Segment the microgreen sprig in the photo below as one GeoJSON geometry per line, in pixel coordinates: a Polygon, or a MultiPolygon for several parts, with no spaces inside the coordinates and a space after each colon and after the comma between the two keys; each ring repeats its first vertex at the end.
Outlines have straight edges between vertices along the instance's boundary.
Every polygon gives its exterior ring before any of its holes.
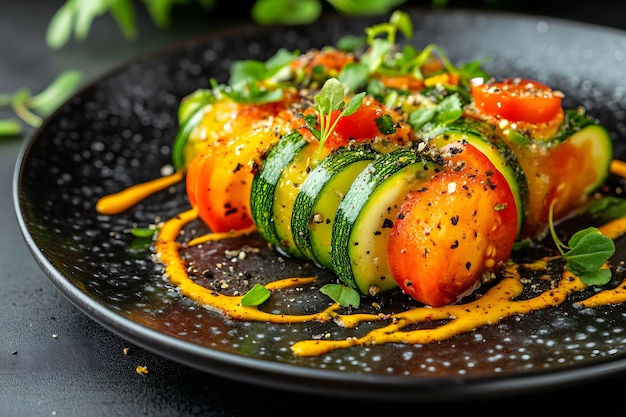
{"type": "Polygon", "coordinates": [[[298,50],[291,51],[281,48],[268,61],[248,60],[237,61],[233,64],[228,85],[220,85],[213,78],[211,81],[214,91],[224,94],[235,102],[247,104],[259,104],[280,101],[284,96],[284,92],[280,85],[281,81],[287,80],[290,74],[289,66],[300,54],[298,50]]]}
{"type": "Polygon", "coordinates": [[[363,102],[365,92],[362,92],[352,97],[348,103],[345,102],[345,87],[335,78],[330,78],[325,82],[320,91],[314,98],[315,102],[315,108],[318,114],[320,127],[318,131],[308,120],[308,125],[309,129],[320,142],[318,153],[318,160],[320,159],[325,142],[330,137],[341,118],[352,115],[359,109],[363,102]],[[337,117],[333,121],[333,112],[341,110],[337,117]]]}
{"type": "Polygon", "coordinates": [[[587,285],[593,285],[600,286],[604,285],[610,281],[612,274],[610,269],[603,267],[606,262],[615,252],[615,245],[613,240],[604,235],[595,227],[589,227],[579,231],[572,235],[567,244],[564,244],[558,237],[555,230],[553,219],[553,210],[557,200],[553,200],[549,208],[549,230],[558,250],[567,262],[566,269],[578,277],[587,285]]]}
{"type": "MultiPolygon", "coordinates": [[[[66,70],[59,75],[49,86],[37,95],[32,95],[28,89],[22,88],[12,93],[0,94],[0,107],[10,106],[16,115],[25,123],[34,127],[38,127],[42,124],[43,118],[53,111],[65,101],[74,91],[82,79],[82,73],[75,70],[66,70]]],[[[21,132],[21,126],[19,121],[15,119],[8,119],[4,120],[0,120],[0,136],[18,136],[21,132]]]]}

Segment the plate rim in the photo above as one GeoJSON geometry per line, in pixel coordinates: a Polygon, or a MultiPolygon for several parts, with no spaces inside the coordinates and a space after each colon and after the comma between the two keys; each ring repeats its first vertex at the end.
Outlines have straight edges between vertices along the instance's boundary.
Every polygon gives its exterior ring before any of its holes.
{"type": "MultiPolygon", "coordinates": [[[[348,398],[367,398],[381,400],[432,402],[441,400],[452,401],[507,395],[516,395],[606,378],[626,372],[626,358],[607,358],[592,364],[573,365],[566,368],[533,371],[525,374],[451,377],[429,377],[358,374],[358,380],[349,372],[313,368],[249,357],[221,351],[182,340],[140,324],[108,308],[83,292],[54,267],[38,246],[26,221],[21,199],[22,181],[26,162],[32,149],[48,126],[66,104],[101,82],[125,71],[134,64],[161,56],[184,47],[246,32],[265,33],[272,31],[271,27],[260,28],[250,24],[242,24],[173,42],[127,60],[95,77],[81,87],[26,138],[19,151],[13,171],[12,194],[18,226],[30,252],[44,274],[69,302],[95,322],[133,343],[159,355],[198,370],[247,383],[266,384],[277,389],[348,398]],[[294,378],[286,382],[285,377],[294,378]],[[200,364],[193,359],[201,359],[200,364]],[[174,357],[172,351],[178,352],[174,357]]],[[[484,10],[452,9],[435,11],[421,8],[408,8],[409,12],[422,11],[430,16],[457,14],[464,14],[491,19],[538,19],[563,25],[573,25],[621,36],[626,40],[626,30],[556,17],[519,13],[484,10]]],[[[339,18],[325,18],[313,25],[339,18]]]]}

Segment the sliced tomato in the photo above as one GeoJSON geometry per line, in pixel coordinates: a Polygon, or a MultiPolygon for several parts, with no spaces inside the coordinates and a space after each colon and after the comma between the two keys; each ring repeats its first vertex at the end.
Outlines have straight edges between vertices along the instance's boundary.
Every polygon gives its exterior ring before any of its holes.
{"type": "Polygon", "coordinates": [[[483,274],[494,271],[509,259],[518,231],[517,210],[514,197],[504,176],[496,169],[488,158],[472,145],[464,144],[461,152],[451,157],[451,164],[440,173],[435,175],[420,189],[409,194],[401,206],[388,241],[388,261],[394,279],[405,293],[418,301],[431,306],[440,306],[453,303],[480,285],[483,274]]]}
{"type": "Polygon", "coordinates": [[[498,82],[484,82],[480,79],[471,81],[471,92],[476,108],[483,114],[508,120],[514,122],[526,122],[536,124],[550,122],[562,113],[562,94],[539,82],[534,80],[519,78],[508,78],[498,82]]]}

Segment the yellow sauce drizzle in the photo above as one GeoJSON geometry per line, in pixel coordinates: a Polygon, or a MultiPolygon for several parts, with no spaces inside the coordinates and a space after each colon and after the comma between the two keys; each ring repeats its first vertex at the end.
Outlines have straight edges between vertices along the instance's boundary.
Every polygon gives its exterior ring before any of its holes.
{"type": "MultiPolygon", "coordinates": [[[[519,269],[541,270],[546,268],[549,261],[556,258],[544,258],[531,263],[520,265],[511,262],[504,269],[504,278],[477,300],[464,304],[436,308],[418,307],[401,313],[389,315],[379,314],[356,314],[342,315],[336,312],[341,307],[336,303],[319,313],[308,315],[296,315],[267,313],[253,306],[240,306],[242,296],[227,296],[199,285],[188,276],[186,263],[180,256],[181,245],[177,240],[183,227],[197,217],[196,210],[189,210],[165,222],[157,238],[156,249],[159,260],[165,267],[165,274],[184,296],[208,308],[233,319],[279,323],[290,323],[334,320],[337,324],[347,328],[355,328],[361,322],[382,322],[380,327],[359,338],[355,337],[342,340],[301,340],[292,345],[293,353],[300,356],[316,356],[338,349],[359,346],[392,343],[423,344],[447,339],[455,335],[472,331],[483,326],[496,324],[508,317],[557,306],[565,302],[570,294],[584,290],[586,286],[580,279],[568,272],[564,273],[555,287],[545,291],[532,298],[517,300],[524,289],[519,269]],[[434,328],[405,331],[401,330],[411,324],[443,321],[434,328]]],[[[593,306],[626,301],[626,280],[616,290],[602,290],[588,300],[596,299],[603,294],[601,301],[593,306]]],[[[307,284],[316,281],[314,277],[302,278],[291,278],[275,281],[265,285],[271,292],[284,288],[307,284]]],[[[620,219],[601,227],[602,232],[614,238],[626,231],[626,221],[620,219]]],[[[206,235],[191,242],[196,243],[234,236],[230,233],[206,235]]],[[[580,306],[588,306],[581,301],[580,306]]]]}
{"type": "Polygon", "coordinates": [[[610,172],[614,174],[615,175],[626,178],[626,163],[625,161],[617,160],[613,160],[610,165],[610,172]]]}
{"type": "MultiPolygon", "coordinates": [[[[241,306],[242,296],[227,296],[215,291],[210,290],[194,282],[188,275],[186,262],[179,256],[180,245],[176,240],[182,228],[188,223],[196,219],[198,213],[194,210],[189,210],[169,220],[163,224],[156,241],[156,250],[158,258],[165,268],[165,273],[171,283],[177,287],[183,295],[206,307],[220,312],[227,317],[240,320],[263,321],[278,323],[289,323],[304,322],[316,320],[325,322],[331,318],[334,310],[339,309],[336,304],[323,311],[315,314],[295,316],[266,313],[253,306],[241,306]]],[[[275,281],[264,286],[271,291],[275,291],[284,288],[307,284],[316,280],[315,276],[305,278],[291,278],[275,281]]]]}
{"type": "MultiPolygon", "coordinates": [[[[331,320],[344,328],[355,328],[362,322],[380,322],[381,326],[360,337],[351,337],[341,340],[301,340],[292,345],[293,353],[300,356],[314,356],[349,347],[390,343],[424,344],[448,339],[459,334],[473,331],[480,327],[497,324],[508,317],[557,306],[565,302],[570,294],[584,290],[586,286],[579,278],[566,271],[562,274],[557,284],[531,298],[519,298],[524,288],[520,269],[539,271],[547,268],[549,262],[557,258],[540,259],[532,263],[522,264],[508,263],[503,270],[504,278],[487,291],[484,295],[472,302],[435,308],[427,307],[418,307],[396,314],[338,314],[340,307],[336,302],[319,313],[304,315],[291,315],[265,312],[254,306],[241,306],[242,296],[228,296],[198,284],[191,279],[187,271],[187,265],[180,252],[182,248],[253,233],[255,227],[235,232],[207,234],[183,244],[178,242],[182,229],[197,218],[197,210],[191,209],[168,220],[162,225],[156,240],[156,256],[165,268],[165,275],[180,291],[182,295],[207,308],[218,312],[231,319],[280,323],[293,323],[315,321],[327,322],[331,320]],[[432,323],[435,327],[412,330],[402,330],[417,323],[432,323]]],[[[116,194],[102,198],[98,203],[97,210],[103,214],[119,213],[152,193],[163,189],[183,179],[181,172],[170,176],[134,186],[116,194]]],[[[626,279],[614,289],[604,289],[586,299],[576,303],[576,307],[587,308],[626,302],[626,279]]],[[[278,279],[265,285],[272,293],[287,288],[306,285],[316,281],[316,277],[278,279]]],[[[626,232],[626,217],[609,222],[600,228],[601,232],[614,240],[626,232]]],[[[626,163],[615,161],[611,165],[611,173],[626,177],[626,163]]]]}
{"type": "Polygon", "coordinates": [[[188,247],[199,245],[211,241],[217,241],[229,238],[232,238],[249,235],[253,233],[257,230],[256,226],[251,226],[251,227],[243,229],[236,231],[225,232],[219,233],[209,233],[194,239],[188,242],[187,245],[188,247]]]}
{"type": "Polygon", "coordinates": [[[105,196],[98,200],[96,204],[96,211],[101,214],[108,215],[113,215],[121,213],[151,195],[175,184],[181,181],[183,177],[183,172],[179,171],[171,175],[162,177],[143,183],[132,186],[117,193],[105,196]]]}

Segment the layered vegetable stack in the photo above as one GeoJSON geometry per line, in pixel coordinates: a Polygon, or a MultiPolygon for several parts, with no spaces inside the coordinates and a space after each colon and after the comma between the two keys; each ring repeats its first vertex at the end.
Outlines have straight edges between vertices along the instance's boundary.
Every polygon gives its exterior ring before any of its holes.
{"type": "Polygon", "coordinates": [[[509,259],[514,243],[522,238],[542,238],[548,226],[580,206],[607,177],[612,154],[612,142],[605,129],[583,111],[562,109],[562,94],[537,81],[517,78],[492,80],[476,62],[454,67],[436,44],[421,49],[395,42],[398,31],[410,39],[413,30],[407,15],[397,12],[385,23],[367,28],[364,46],[345,50],[333,47],[303,53],[281,50],[267,62],[247,61],[235,63],[228,85],[213,84],[211,89],[197,91],[185,98],[180,107],[181,128],[173,150],[175,168],[185,171],[189,202],[214,233],[254,228],[282,254],[310,260],[335,273],[344,284],[369,297],[399,288],[417,301],[434,306],[453,303],[491,277],[509,259]]]}

